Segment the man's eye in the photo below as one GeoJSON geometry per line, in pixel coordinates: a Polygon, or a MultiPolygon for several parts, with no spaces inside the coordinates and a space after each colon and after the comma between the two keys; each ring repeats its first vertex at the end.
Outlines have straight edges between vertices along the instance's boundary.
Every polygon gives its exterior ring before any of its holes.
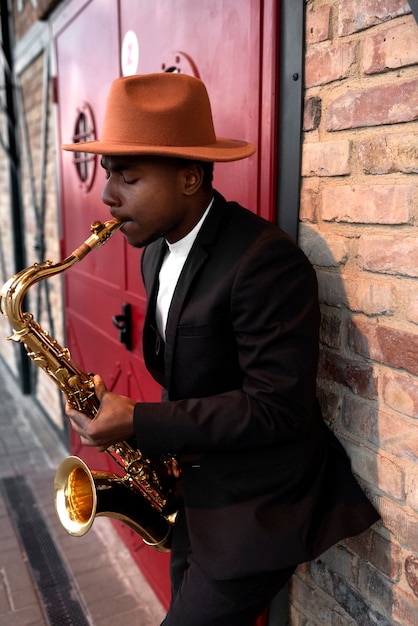
{"type": "Polygon", "coordinates": [[[132,178],[126,177],[122,174],[121,173],[121,177],[124,183],[128,185],[134,184],[139,179],[135,178],[132,178]]]}

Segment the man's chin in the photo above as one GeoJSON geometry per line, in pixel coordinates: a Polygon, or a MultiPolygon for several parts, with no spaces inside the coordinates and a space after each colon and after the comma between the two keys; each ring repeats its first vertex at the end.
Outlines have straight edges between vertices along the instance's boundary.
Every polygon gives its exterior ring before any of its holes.
{"type": "Polygon", "coordinates": [[[159,238],[159,236],[151,236],[147,238],[144,238],[136,236],[132,234],[128,234],[124,232],[125,233],[123,233],[128,244],[129,245],[136,248],[142,248],[148,245],[159,238]]]}

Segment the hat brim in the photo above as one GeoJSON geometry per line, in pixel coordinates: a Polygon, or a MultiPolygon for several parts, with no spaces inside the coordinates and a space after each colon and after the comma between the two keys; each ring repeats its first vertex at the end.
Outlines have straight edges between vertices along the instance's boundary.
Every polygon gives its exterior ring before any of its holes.
{"type": "Polygon", "coordinates": [[[254,145],[248,142],[223,138],[217,138],[216,143],[204,146],[163,146],[143,145],[136,143],[131,144],[97,140],[93,141],[68,144],[63,144],[62,149],[68,151],[106,155],[159,156],[181,158],[212,162],[226,162],[240,160],[248,157],[255,153],[256,149],[254,145]]]}

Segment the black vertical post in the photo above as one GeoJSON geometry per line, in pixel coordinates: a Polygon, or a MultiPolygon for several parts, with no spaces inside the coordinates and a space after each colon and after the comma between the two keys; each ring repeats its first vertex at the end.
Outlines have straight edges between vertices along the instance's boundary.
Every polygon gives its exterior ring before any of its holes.
{"type": "MultiPolygon", "coordinates": [[[[8,156],[9,162],[9,183],[11,203],[11,220],[15,267],[16,272],[26,267],[26,258],[24,234],[23,201],[21,180],[22,180],[17,112],[17,106],[15,88],[13,60],[13,25],[11,0],[0,0],[2,45],[5,63],[4,71],[5,97],[7,124],[8,156]]],[[[30,394],[30,363],[23,345],[19,344],[18,363],[19,377],[22,393],[30,394]]]]}
{"type": "Polygon", "coordinates": [[[279,65],[280,69],[279,104],[278,175],[277,219],[278,225],[297,241],[298,233],[300,193],[303,101],[304,77],[305,0],[280,0],[280,12],[279,47],[280,52],[279,65]]]}
{"type": "MultiPolygon", "coordinates": [[[[305,24],[305,0],[276,0],[279,4],[279,69],[280,73],[279,94],[279,113],[278,163],[277,224],[297,242],[298,235],[301,174],[301,164],[304,82],[305,24]]],[[[287,584],[275,597],[269,607],[268,626],[287,626],[289,622],[289,589],[287,584]]]]}

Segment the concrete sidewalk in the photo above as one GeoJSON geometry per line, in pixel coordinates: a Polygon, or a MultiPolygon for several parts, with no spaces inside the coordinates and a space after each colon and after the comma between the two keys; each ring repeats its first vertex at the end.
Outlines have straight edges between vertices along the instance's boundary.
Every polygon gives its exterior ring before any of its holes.
{"type": "Polygon", "coordinates": [[[56,467],[68,453],[30,397],[22,395],[15,381],[0,357],[0,626],[158,626],[164,617],[165,612],[108,519],[97,518],[92,528],[84,537],[76,538],[69,536],[62,528],[55,514],[53,500],[53,480],[56,467]]]}

